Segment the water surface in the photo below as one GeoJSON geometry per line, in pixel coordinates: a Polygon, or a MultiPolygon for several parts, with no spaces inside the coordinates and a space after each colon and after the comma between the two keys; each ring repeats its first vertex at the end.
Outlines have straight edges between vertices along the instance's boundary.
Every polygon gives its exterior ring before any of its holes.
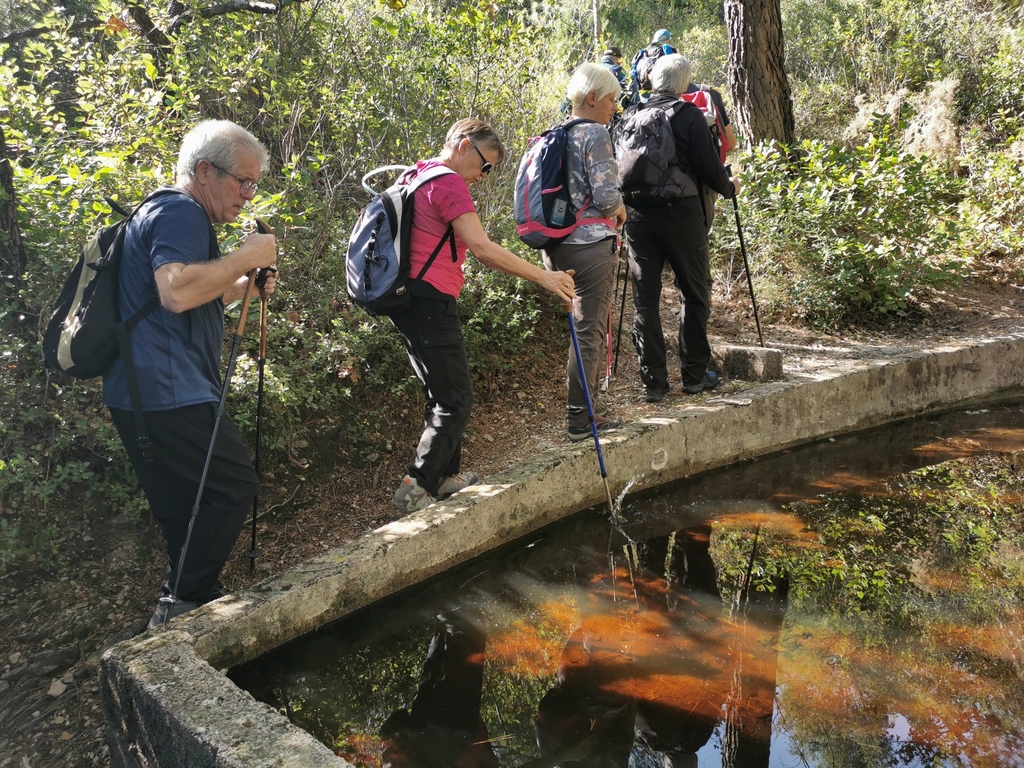
{"type": "Polygon", "coordinates": [[[611,524],[606,509],[589,510],[416,589],[363,611],[236,670],[230,676],[357,766],[752,766],[888,766],[1024,766],[1024,522],[1021,517],[1024,411],[1013,404],[924,418],[816,444],[685,480],[626,503],[620,524],[611,524]]]}

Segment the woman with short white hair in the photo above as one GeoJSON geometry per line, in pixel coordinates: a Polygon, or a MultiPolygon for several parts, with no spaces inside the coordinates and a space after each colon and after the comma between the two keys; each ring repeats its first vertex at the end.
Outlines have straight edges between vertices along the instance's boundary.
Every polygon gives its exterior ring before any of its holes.
{"type": "MultiPolygon", "coordinates": [[[[585,63],[575,71],[568,85],[566,95],[573,108],[566,126],[568,130],[568,186],[577,220],[594,219],[579,226],[561,243],[541,252],[548,270],[574,271],[575,290],[574,315],[589,393],[596,394],[600,363],[605,356],[606,332],[611,311],[618,229],[624,223],[626,211],[618,185],[618,172],[607,127],[617,109],[621,88],[615,75],[606,67],[596,63],[585,63]]],[[[589,419],[580,371],[570,344],[567,365],[567,410],[568,434],[571,441],[586,440],[590,435],[589,419]]],[[[619,420],[599,414],[596,418],[597,430],[602,431],[622,426],[619,420]]]]}

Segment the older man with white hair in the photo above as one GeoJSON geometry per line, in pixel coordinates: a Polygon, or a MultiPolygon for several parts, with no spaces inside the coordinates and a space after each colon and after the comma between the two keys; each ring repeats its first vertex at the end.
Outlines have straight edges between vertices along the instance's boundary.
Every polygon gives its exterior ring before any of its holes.
{"type": "Polygon", "coordinates": [[[682,55],[672,54],[660,57],[651,74],[653,96],[638,109],[661,109],[667,112],[677,152],[671,166],[681,172],[684,184],[675,184],[670,191],[650,185],[622,189],[628,211],[626,237],[635,311],[633,333],[648,403],[662,400],[670,389],[665,344],[660,315],[660,303],[663,267],[667,261],[676,275],[682,302],[678,340],[684,393],[695,394],[718,386],[717,375],[708,369],[712,354],[706,333],[710,312],[710,271],[706,221],[700,194],[702,184],[730,199],[740,191],[740,183],[722,166],[702,111],[679,98],[691,83],[691,65],[682,55]]]}

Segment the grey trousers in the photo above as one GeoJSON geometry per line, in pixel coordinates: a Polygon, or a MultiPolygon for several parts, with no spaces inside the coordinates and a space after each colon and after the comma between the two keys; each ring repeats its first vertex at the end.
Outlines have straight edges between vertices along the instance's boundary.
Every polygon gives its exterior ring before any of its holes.
{"type": "MultiPolygon", "coordinates": [[[[563,244],[542,252],[543,263],[550,270],[574,270],[575,290],[578,298],[575,304],[574,318],[589,392],[596,411],[596,395],[601,366],[606,354],[606,337],[611,309],[616,263],[616,242],[614,238],[607,238],[595,243],[576,245],[563,244]]],[[[589,423],[581,379],[570,339],[567,364],[567,417],[569,427],[584,427],[589,423]]]]}

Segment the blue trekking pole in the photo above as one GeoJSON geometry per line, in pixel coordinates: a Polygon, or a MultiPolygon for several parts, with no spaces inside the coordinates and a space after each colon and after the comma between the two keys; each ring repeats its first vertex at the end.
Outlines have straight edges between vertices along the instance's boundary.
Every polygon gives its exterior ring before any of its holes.
{"type": "Polygon", "coordinates": [[[566,312],[583,392],[586,404],[589,422],[594,441],[601,474],[605,489],[610,513],[614,520],[618,520],[608,482],[591,399],[576,330],[572,311],[566,312]]]}

